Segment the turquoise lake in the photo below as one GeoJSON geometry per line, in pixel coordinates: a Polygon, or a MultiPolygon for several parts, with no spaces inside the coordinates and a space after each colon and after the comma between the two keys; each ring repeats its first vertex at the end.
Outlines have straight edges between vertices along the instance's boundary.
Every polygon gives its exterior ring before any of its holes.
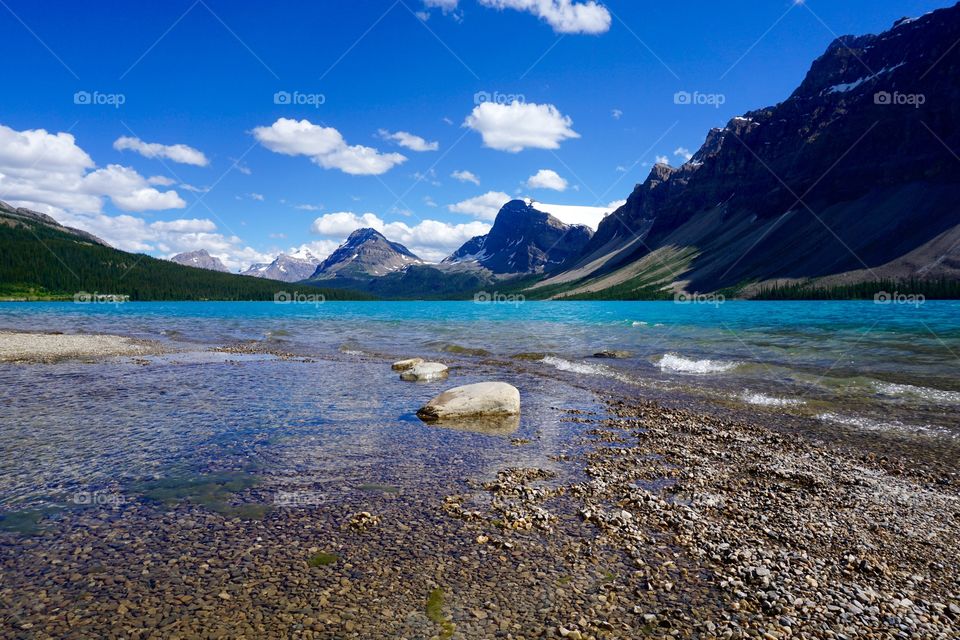
{"type": "Polygon", "coordinates": [[[730,302],[711,304],[661,302],[477,303],[471,302],[181,303],[0,303],[0,330],[112,333],[162,342],[172,353],[148,358],[38,365],[0,364],[0,509],[7,511],[61,504],[75,494],[132,495],[139,483],[176,474],[226,473],[252,469],[263,471],[276,495],[308,486],[314,500],[337,500],[370,483],[410,489],[436,487],[468,474],[487,476],[508,465],[549,465],[550,458],[576,446],[577,430],[561,420],[561,409],[595,407],[598,393],[611,388],[641,398],[751,412],[767,420],[789,418],[866,435],[887,434],[937,446],[955,441],[960,429],[960,303],[932,301],[914,305],[866,302],[730,302]],[[413,414],[426,400],[449,386],[493,379],[506,380],[521,389],[524,413],[516,433],[496,435],[445,430],[422,424],[413,414]],[[402,383],[389,368],[391,360],[412,356],[439,360],[452,366],[450,380],[426,384],[402,383]],[[212,348],[249,342],[296,358],[213,352],[212,348]],[[628,358],[596,358],[593,354],[606,350],[627,351],[628,358]],[[530,447],[511,446],[510,437],[532,440],[530,447]]]}

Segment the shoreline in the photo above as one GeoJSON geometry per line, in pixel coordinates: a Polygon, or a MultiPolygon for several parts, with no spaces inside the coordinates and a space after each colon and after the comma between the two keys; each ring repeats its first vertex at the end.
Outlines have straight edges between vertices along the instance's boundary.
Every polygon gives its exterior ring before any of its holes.
{"type": "MultiPolygon", "coordinates": [[[[555,457],[564,474],[538,468],[509,468],[425,495],[385,490],[371,499],[348,499],[335,504],[275,509],[257,517],[239,517],[183,502],[167,510],[141,501],[90,509],[53,524],[58,533],[17,542],[0,533],[0,565],[13,579],[3,592],[18,627],[60,636],[121,633],[138,636],[157,629],[170,636],[213,631],[236,637],[279,637],[293,627],[307,637],[480,637],[628,638],[640,631],[652,637],[822,637],[830,633],[853,637],[882,629],[942,638],[960,629],[960,596],[957,592],[960,489],[911,464],[900,465],[819,440],[816,434],[784,432],[766,425],[594,390],[604,408],[597,412],[567,409],[571,454],[555,457]],[[74,556],[57,543],[69,533],[74,556]],[[36,570],[54,559],[50,576],[36,570]]],[[[253,487],[246,495],[264,498],[263,491],[253,487]]]]}

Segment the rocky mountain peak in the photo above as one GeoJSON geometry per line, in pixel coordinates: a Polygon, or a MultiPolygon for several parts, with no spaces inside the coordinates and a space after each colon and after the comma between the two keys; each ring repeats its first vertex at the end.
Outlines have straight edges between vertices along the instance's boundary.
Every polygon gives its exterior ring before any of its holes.
{"type": "Polygon", "coordinates": [[[487,235],[473,238],[445,260],[446,264],[475,263],[497,274],[515,274],[538,273],[555,270],[579,253],[592,235],[592,230],[582,225],[567,225],[548,213],[536,209],[536,202],[518,199],[508,202],[500,209],[491,230],[487,235]]]}
{"type": "Polygon", "coordinates": [[[171,261],[181,265],[221,272],[229,272],[229,270],[222,262],[219,258],[212,256],[204,249],[197,250],[178,254],[170,258],[171,261]]]}
{"type": "Polygon", "coordinates": [[[356,229],[349,235],[346,241],[325,260],[318,265],[312,276],[315,279],[338,277],[364,278],[384,275],[401,269],[412,264],[423,264],[422,260],[402,245],[389,240],[379,232],[371,228],[356,229]]]}

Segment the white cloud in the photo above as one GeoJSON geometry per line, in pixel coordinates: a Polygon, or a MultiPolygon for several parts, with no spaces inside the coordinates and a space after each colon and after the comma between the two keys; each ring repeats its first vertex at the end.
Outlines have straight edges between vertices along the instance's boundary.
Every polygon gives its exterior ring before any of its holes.
{"type": "Polygon", "coordinates": [[[125,214],[112,216],[101,213],[59,212],[54,217],[63,224],[83,229],[95,234],[117,248],[125,251],[156,254],[168,258],[179,253],[203,249],[219,259],[232,271],[238,271],[255,262],[272,261],[271,256],[244,245],[240,237],[218,233],[216,224],[208,219],[182,219],[148,222],[142,218],[125,214]]]}
{"type": "Polygon", "coordinates": [[[425,173],[417,172],[413,174],[414,179],[418,182],[426,181],[435,186],[441,186],[441,183],[437,179],[437,175],[435,169],[429,168],[425,173]]]}
{"type": "Polygon", "coordinates": [[[501,104],[493,102],[485,102],[475,107],[462,125],[481,133],[484,145],[490,148],[515,153],[527,148],[558,149],[561,142],[567,139],[581,137],[578,133],[572,130],[572,119],[561,114],[553,104],[522,103],[517,100],[509,104],[501,104]]]}
{"type": "Polygon", "coordinates": [[[569,183],[555,171],[547,169],[541,169],[527,180],[527,187],[533,189],[549,189],[557,191],[565,191],[569,183]]]}
{"type": "MultiPolygon", "coordinates": [[[[457,22],[462,22],[463,18],[463,11],[457,11],[458,4],[458,0],[423,0],[424,6],[428,9],[440,9],[444,15],[450,16],[457,22]]],[[[430,15],[428,11],[420,11],[415,14],[422,20],[426,21],[430,15]]]]}
{"type": "Polygon", "coordinates": [[[206,193],[210,191],[210,187],[198,187],[187,183],[179,184],[179,188],[188,191],[196,193],[206,193]]]}
{"type": "Polygon", "coordinates": [[[257,193],[253,192],[249,194],[250,198],[256,201],[264,201],[265,199],[264,195],[257,193]]]}
{"type": "Polygon", "coordinates": [[[140,211],[182,208],[187,205],[174,190],[160,192],[151,185],[157,183],[157,178],[147,179],[129,167],[113,165],[98,169],[90,156],[76,144],[74,136],[68,133],[50,133],[42,129],[18,131],[0,124],[0,193],[13,204],[27,207],[51,214],[67,211],[98,213],[102,210],[105,197],[109,197],[117,207],[127,211],[140,211]]]}
{"type": "Polygon", "coordinates": [[[402,222],[394,222],[386,224],[382,232],[389,239],[403,244],[424,260],[431,262],[438,262],[452,253],[471,238],[488,233],[491,225],[475,221],[463,224],[451,224],[430,219],[424,220],[413,226],[409,226],[402,222]]]}
{"type": "Polygon", "coordinates": [[[619,109],[612,109],[611,113],[611,117],[616,120],[619,120],[622,116],[623,115],[623,111],[619,109]]]}
{"type": "Polygon", "coordinates": [[[514,198],[503,192],[497,192],[491,191],[479,196],[462,201],[454,204],[448,205],[448,209],[453,212],[467,214],[483,220],[494,220],[501,207],[514,198]]]}
{"type": "Polygon", "coordinates": [[[464,170],[457,170],[452,173],[451,177],[461,182],[470,182],[478,186],[480,185],[480,181],[478,177],[470,171],[464,170]]]}
{"type": "Polygon", "coordinates": [[[424,0],[424,6],[428,8],[439,8],[445,13],[453,11],[458,7],[458,0],[424,0]]]}
{"type": "Polygon", "coordinates": [[[331,127],[322,127],[314,124],[305,119],[299,121],[285,118],[281,118],[268,127],[264,126],[253,129],[253,136],[268,149],[277,153],[294,156],[300,155],[310,157],[313,162],[326,169],[338,169],[350,175],[380,175],[406,160],[406,156],[396,153],[381,153],[376,149],[360,145],[348,145],[339,131],[331,127]]]}
{"type": "Polygon", "coordinates": [[[322,209],[322,207],[317,205],[311,204],[301,204],[293,206],[296,209],[306,211],[318,211],[322,209]]]}
{"type": "Polygon", "coordinates": [[[117,139],[113,144],[113,148],[119,151],[132,150],[148,158],[165,158],[174,162],[198,166],[207,166],[210,162],[201,151],[183,144],[166,145],[157,143],[147,143],[138,138],[125,136],[117,139]]]}
{"type": "Polygon", "coordinates": [[[151,185],[160,186],[169,186],[174,185],[176,181],[168,177],[158,175],[147,178],[147,183],[151,185]]]}
{"type": "Polygon", "coordinates": [[[624,204],[625,200],[611,202],[606,206],[601,207],[570,205],[563,205],[534,202],[533,206],[539,210],[550,214],[566,224],[581,224],[596,230],[600,222],[604,217],[624,204]]]}
{"type": "Polygon", "coordinates": [[[684,159],[684,161],[688,161],[692,158],[693,154],[686,148],[681,146],[674,151],[674,155],[680,157],[684,159]]]}
{"type": "Polygon", "coordinates": [[[322,216],[315,219],[311,227],[312,232],[320,235],[338,237],[345,237],[355,230],[361,228],[383,229],[383,221],[374,213],[365,213],[359,216],[352,212],[334,212],[322,216]]]}
{"type": "Polygon", "coordinates": [[[208,219],[178,219],[170,221],[158,221],[151,224],[150,228],[163,232],[176,232],[180,233],[199,232],[211,232],[216,231],[216,226],[214,222],[208,219]]]}
{"type": "MultiPolygon", "coordinates": [[[[556,33],[573,34],[598,34],[607,32],[611,24],[611,16],[608,10],[593,0],[585,2],[576,2],[572,0],[478,0],[483,6],[499,9],[511,9],[528,12],[541,19],[551,26],[556,33]]],[[[455,7],[456,3],[448,0],[447,4],[452,3],[455,7]]]]}
{"type": "Polygon", "coordinates": [[[243,164],[240,159],[232,158],[227,158],[233,163],[232,168],[236,170],[245,175],[252,175],[252,170],[248,166],[243,164]]]}
{"type": "Polygon", "coordinates": [[[90,193],[109,195],[114,205],[125,211],[150,211],[183,208],[187,205],[174,190],[161,192],[149,186],[147,180],[131,168],[118,165],[109,165],[105,168],[98,169],[84,176],[82,189],[90,193]]]}
{"type": "Polygon", "coordinates": [[[380,129],[378,133],[382,139],[392,141],[401,146],[416,152],[420,152],[435,151],[439,149],[439,142],[429,142],[423,138],[404,131],[390,132],[384,129],[380,129]]]}
{"type": "Polygon", "coordinates": [[[669,165],[670,163],[669,158],[665,155],[659,155],[655,157],[655,162],[656,164],[660,164],[669,165]]]}
{"type": "Polygon", "coordinates": [[[233,269],[269,257],[243,244],[239,237],[218,233],[215,223],[205,219],[146,220],[129,214],[109,215],[102,212],[106,197],[116,206],[126,211],[153,211],[182,208],[187,205],[174,190],[160,191],[150,185],[167,185],[167,179],[158,177],[146,178],[131,168],[114,164],[98,169],[88,154],[77,145],[73,135],[66,133],[50,133],[42,129],[19,131],[0,125],[0,190],[14,206],[24,206],[50,214],[63,224],[87,230],[122,250],[167,255],[204,248],[233,269]]]}
{"type": "Polygon", "coordinates": [[[315,233],[332,237],[345,238],[353,231],[360,228],[374,228],[390,240],[402,244],[420,257],[430,262],[438,262],[450,254],[471,238],[489,232],[490,225],[476,221],[463,224],[451,224],[434,220],[423,220],[412,226],[402,222],[386,222],[374,213],[357,214],[352,212],[338,212],[321,216],[314,221],[312,229],[315,233]]]}

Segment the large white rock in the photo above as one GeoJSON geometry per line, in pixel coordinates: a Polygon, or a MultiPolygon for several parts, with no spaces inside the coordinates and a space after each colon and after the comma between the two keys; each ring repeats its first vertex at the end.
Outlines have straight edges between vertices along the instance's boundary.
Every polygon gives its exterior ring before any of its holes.
{"type": "Polygon", "coordinates": [[[401,380],[410,381],[431,381],[445,379],[448,374],[448,367],[444,364],[432,362],[422,362],[405,371],[401,372],[400,376],[401,380]]]}
{"type": "Polygon", "coordinates": [[[485,416],[507,416],[520,414],[520,395],[518,390],[511,385],[501,382],[485,382],[452,388],[435,397],[416,413],[424,421],[438,421],[461,418],[485,416]]]}
{"type": "Polygon", "coordinates": [[[413,358],[399,361],[392,364],[392,369],[398,371],[405,371],[411,369],[415,366],[424,362],[423,358],[416,357],[418,358],[413,358]]]}

